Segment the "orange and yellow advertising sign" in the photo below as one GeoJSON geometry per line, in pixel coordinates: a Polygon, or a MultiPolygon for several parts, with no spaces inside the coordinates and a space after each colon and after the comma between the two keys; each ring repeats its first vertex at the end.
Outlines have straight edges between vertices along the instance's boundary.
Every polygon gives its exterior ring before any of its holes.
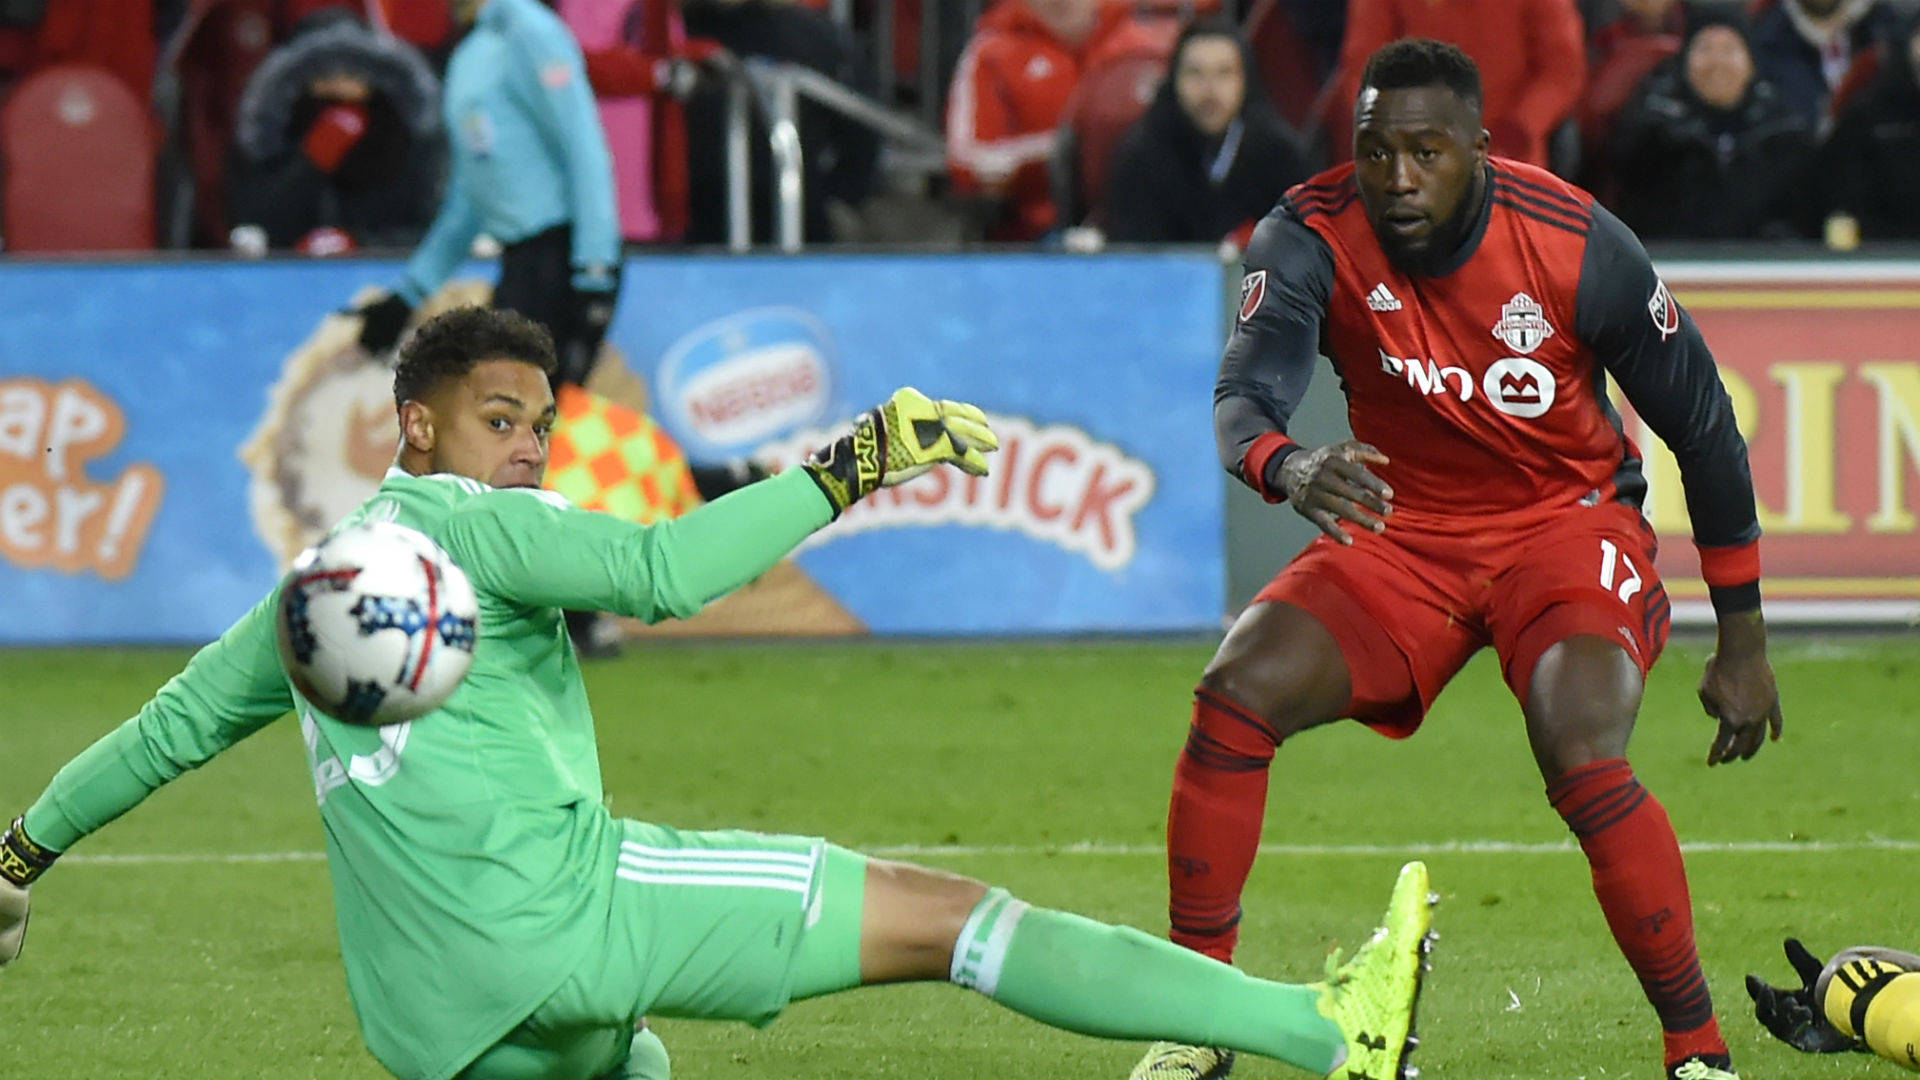
{"type": "Polygon", "coordinates": [[[117,448],[127,429],[119,404],[85,379],[73,378],[56,384],[35,378],[0,378],[0,561],[26,569],[49,568],[70,574],[91,572],[107,580],[124,579],[135,567],[165,488],[158,468],[145,462],[129,465],[115,478],[99,482],[87,475],[87,464],[117,448]]]}
{"type": "MultiPolygon", "coordinates": [[[[1715,357],[1747,440],[1763,530],[1763,583],[1770,615],[1819,620],[1912,619],[1920,611],[1920,266],[1893,264],[1747,264],[1663,266],[1671,291],[1695,318],[1715,357]]],[[[1648,515],[1664,538],[1658,567],[1676,601],[1705,599],[1674,457],[1624,408],[1633,440],[1647,456],[1648,515]]]]}

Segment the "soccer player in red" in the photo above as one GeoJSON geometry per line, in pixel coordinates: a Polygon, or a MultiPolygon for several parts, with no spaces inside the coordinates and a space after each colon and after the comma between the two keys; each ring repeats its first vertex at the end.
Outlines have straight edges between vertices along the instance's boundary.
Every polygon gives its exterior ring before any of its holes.
{"type": "MultiPolygon", "coordinates": [[[[1404,38],[1370,57],[1355,107],[1354,160],[1293,188],[1261,224],[1247,253],[1242,302],[1215,391],[1216,438],[1226,467],[1271,502],[1285,501],[1324,530],[1241,615],[1204,673],[1173,785],[1168,850],[1172,939],[1223,960],[1232,957],[1244,883],[1259,842],[1271,756],[1286,737],[1346,717],[1395,738],[1413,734],[1436,695],[1474,652],[1491,644],[1519,703],[1548,797],[1586,852],[1601,910],[1663,1028],[1667,1075],[1678,1080],[1736,1080],[1697,955],[1685,869],[1669,819],[1624,758],[1645,678],[1667,637],[1669,600],[1652,566],[1656,540],[1639,509],[1645,489],[1639,458],[1604,390],[1610,377],[1677,456],[1719,634],[1698,693],[1718,726],[1707,764],[1750,758],[1782,721],[1760,610],[1758,524],[1745,445],[1708,350],[1628,229],[1584,192],[1538,168],[1488,155],[1478,70],[1455,46],[1404,38]],[[1286,427],[1319,354],[1330,358],[1346,390],[1354,440],[1313,449],[1292,442],[1286,427]]],[[[1208,1048],[1158,1045],[1138,1066],[1137,1079],[1224,1077],[1231,1057],[1208,1048]]]]}

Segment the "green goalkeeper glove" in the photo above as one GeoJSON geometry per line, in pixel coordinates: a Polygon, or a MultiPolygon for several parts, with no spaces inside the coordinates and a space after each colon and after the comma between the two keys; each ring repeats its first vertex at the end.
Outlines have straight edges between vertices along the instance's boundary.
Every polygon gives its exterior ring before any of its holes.
{"type": "Polygon", "coordinates": [[[8,829],[0,835],[0,967],[4,967],[18,957],[22,947],[28,917],[29,897],[28,887],[56,859],[59,854],[40,847],[26,836],[21,818],[16,818],[8,829]]]}
{"type": "Polygon", "coordinates": [[[985,454],[998,449],[999,443],[980,408],[964,403],[931,399],[910,386],[896,391],[885,404],[856,417],[851,433],[816,451],[804,465],[831,505],[835,516],[876,489],[904,483],[940,464],[953,464],[971,476],[986,476],[989,469],[985,454]]]}

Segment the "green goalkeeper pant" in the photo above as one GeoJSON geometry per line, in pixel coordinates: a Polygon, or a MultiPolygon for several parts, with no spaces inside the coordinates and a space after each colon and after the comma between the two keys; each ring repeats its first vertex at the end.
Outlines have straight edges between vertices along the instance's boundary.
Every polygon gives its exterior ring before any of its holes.
{"type": "MultiPolygon", "coordinates": [[[[860,946],[867,871],[866,857],[815,839],[736,832],[688,833],[628,821],[606,947],[521,1025],[459,1075],[462,1080],[586,1080],[623,1075],[636,1021],[643,1016],[739,1020],[759,1025],[772,1022],[789,1002],[860,986],[860,946]]],[[[1319,1012],[1320,990],[1260,980],[1162,939],[1055,911],[1032,909],[996,888],[978,903],[957,944],[950,978],[1032,1018],[1075,1032],[1122,1039],[1163,1038],[1254,1052],[1324,1075],[1343,1057],[1346,1043],[1338,1027],[1319,1012]]]]}
{"type": "MultiPolygon", "coordinates": [[[[771,1022],[793,998],[856,984],[866,858],[815,838],[734,831],[692,832],[625,820],[606,936],[589,961],[528,1018],[459,1074],[459,1080],[588,1080],[621,1076],[637,1022],[643,1017],[737,1020],[759,1025],[771,1022]],[[824,891],[852,900],[835,904],[831,916],[822,909],[824,891]]],[[[624,1073],[634,1080],[658,1080],[651,1072],[624,1073]]]]}

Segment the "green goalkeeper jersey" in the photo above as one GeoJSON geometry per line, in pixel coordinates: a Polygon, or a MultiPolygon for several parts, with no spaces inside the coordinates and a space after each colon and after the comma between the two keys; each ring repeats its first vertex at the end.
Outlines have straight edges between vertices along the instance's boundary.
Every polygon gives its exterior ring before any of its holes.
{"type": "Polygon", "coordinates": [[[64,767],[26,816],[27,833],[45,846],[62,851],[163,784],[290,711],[298,714],[323,820],[348,987],[369,1049],[394,1073],[409,1080],[448,1078],[531,1013],[600,940],[608,920],[620,835],[604,805],[593,720],[562,609],[607,610],[652,621],[685,615],[758,575],[831,517],[827,501],[801,469],[755,484],[678,520],[644,528],[576,508],[557,495],[530,489],[498,489],[450,475],[414,476],[394,470],[374,496],[342,524],[393,519],[438,540],[470,577],[479,601],[481,630],[469,675],[443,708],[414,721],[377,729],[342,725],[311,708],[292,690],[276,654],[273,595],[200,653],[135,717],[64,767]]]}

